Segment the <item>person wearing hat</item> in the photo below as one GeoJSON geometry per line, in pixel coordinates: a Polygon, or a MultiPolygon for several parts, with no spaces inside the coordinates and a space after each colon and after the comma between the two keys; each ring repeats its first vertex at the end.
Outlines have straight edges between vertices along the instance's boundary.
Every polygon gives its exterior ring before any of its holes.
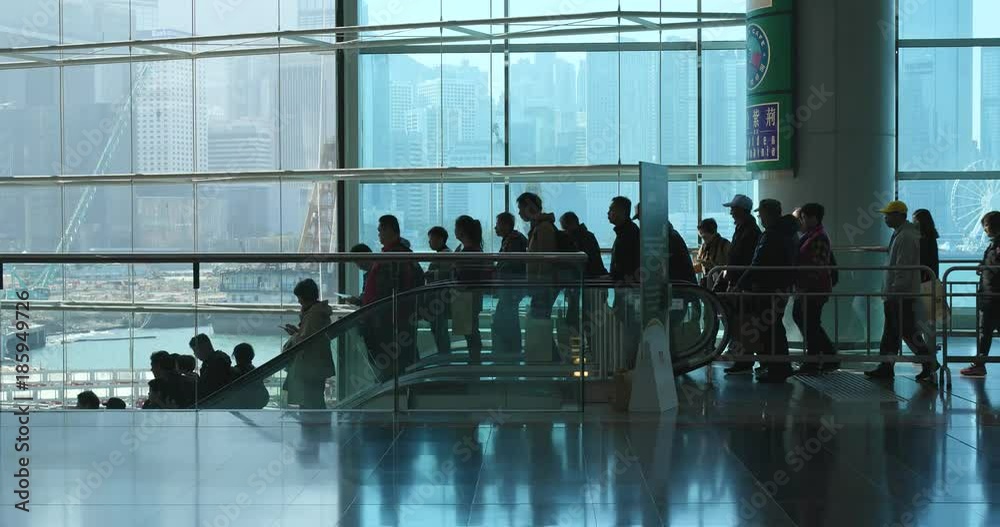
{"type": "MultiPolygon", "coordinates": [[[[737,194],[734,198],[723,206],[729,208],[735,224],[735,231],[731,242],[727,260],[720,263],[730,266],[749,266],[762,233],[751,212],[753,208],[753,201],[745,195],[737,194]]],[[[727,302],[737,328],[743,328],[749,321],[750,305],[742,298],[728,297],[727,302]]],[[[750,338],[738,329],[734,334],[734,339],[729,351],[734,354],[753,353],[757,350],[759,342],[750,338]]],[[[740,270],[727,270],[718,280],[715,286],[716,290],[725,290],[739,281],[744,271],[740,270]]],[[[738,362],[725,370],[726,374],[748,374],[753,372],[753,362],[738,362]]]]}
{"type": "MultiPolygon", "coordinates": [[[[929,357],[932,353],[916,323],[916,296],[920,293],[920,272],[913,270],[887,270],[883,287],[885,320],[879,353],[884,356],[901,354],[902,341],[906,342],[915,355],[929,357]]],[[[888,266],[892,268],[907,266],[916,266],[920,264],[920,233],[917,227],[907,220],[908,207],[902,201],[891,201],[879,212],[883,214],[886,225],[894,231],[890,242],[888,266]]],[[[894,367],[892,363],[882,363],[876,369],[866,372],[868,377],[890,379],[894,377],[894,367]]],[[[934,372],[940,367],[935,363],[924,363],[921,373],[917,377],[917,381],[934,381],[934,372]]]]}

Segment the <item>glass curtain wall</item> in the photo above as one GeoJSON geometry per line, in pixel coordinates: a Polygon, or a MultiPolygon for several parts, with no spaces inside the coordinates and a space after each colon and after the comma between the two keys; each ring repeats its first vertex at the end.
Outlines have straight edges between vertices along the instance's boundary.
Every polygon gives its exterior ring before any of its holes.
{"type": "MultiPolygon", "coordinates": [[[[939,246],[941,259],[978,261],[988,243],[979,222],[986,212],[1000,209],[1000,48],[997,44],[1000,28],[993,21],[1000,17],[1000,3],[989,0],[930,0],[923,2],[901,2],[899,6],[898,49],[898,194],[912,209],[925,208],[933,213],[940,236],[939,246]]],[[[973,282],[978,278],[972,273],[954,273],[950,279],[973,282]]],[[[957,306],[972,307],[973,298],[956,299],[957,306]]],[[[944,264],[942,273],[951,266],[944,264]]]]}
{"type": "MultiPolygon", "coordinates": [[[[737,28],[572,36],[568,37],[498,40],[472,46],[457,45],[362,49],[359,61],[360,93],[360,167],[372,168],[483,166],[570,166],[631,164],[648,161],[677,165],[743,165],[745,89],[744,31],[737,28]],[[709,40],[715,44],[710,51],[702,48],[709,40]]],[[[452,230],[456,215],[469,213],[489,228],[500,211],[516,211],[515,198],[525,190],[541,194],[547,210],[558,215],[573,210],[594,233],[603,247],[610,247],[614,236],[605,216],[610,198],[620,194],[639,200],[636,179],[611,176],[595,180],[573,176],[571,168],[565,176],[549,179],[489,179],[473,185],[452,185],[445,180],[362,184],[359,190],[359,241],[375,243],[378,216],[391,212],[400,217],[405,235],[417,250],[427,250],[426,231],[436,224],[452,230]]],[[[550,15],[570,12],[631,10],[699,12],[699,1],[613,0],[586,2],[507,0],[420,0],[401,4],[390,0],[361,0],[358,14],[362,26],[388,21],[408,22],[550,15]]],[[[745,181],[700,182],[678,181],[672,194],[671,221],[692,245],[697,241],[696,226],[701,217],[723,216],[721,204],[735,192],[753,194],[753,185],[745,181]]],[[[745,1],[718,0],[702,4],[703,11],[744,12],[745,1]]],[[[487,238],[486,250],[497,249],[497,239],[487,238]]]]}
{"type": "MultiPolygon", "coordinates": [[[[743,0],[432,0],[357,0],[357,20],[337,21],[338,11],[353,12],[333,0],[24,0],[6,3],[0,15],[0,48],[122,42],[98,53],[131,55],[131,61],[57,66],[12,55],[0,57],[0,179],[0,252],[331,252],[344,244],[338,234],[376,246],[375,221],[383,213],[396,213],[415,250],[426,249],[426,229],[440,223],[451,230],[456,216],[469,213],[482,221],[488,234],[496,213],[514,208],[511,200],[525,190],[541,193],[550,212],[576,211],[608,248],[613,236],[605,216],[608,200],[619,193],[638,199],[638,184],[629,176],[576,177],[572,167],[652,161],[677,165],[742,165],[744,90],[743,29],[587,34],[424,47],[390,46],[358,50],[357,61],[342,61],[343,52],[270,53],[264,47],[302,45],[288,38],[245,40],[244,33],[333,27],[340,23],[381,24],[626,10],[743,12],[743,0]],[[413,168],[566,165],[563,175],[553,178],[406,176],[358,184],[356,193],[340,193],[331,178],[309,177],[307,171],[342,167],[413,168]],[[139,43],[154,38],[233,35],[213,47],[233,50],[232,57],[192,58],[205,44],[172,45],[170,58],[139,43]],[[59,176],[63,183],[10,184],[20,176],[59,176]],[[249,172],[303,170],[307,176],[245,177],[249,172]],[[131,175],[142,177],[97,181],[92,176],[131,175]],[[357,109],[357,120],[340,115],[344,108],[357,109]],[[340,144],[357,143],[356,152],[340,144]]],[[[5,281],[37,292],[36,300],[200,305],[237,303],[286,309],[294,322],[293,282],[308,275],[336,289],[335,275],[321,268],[202,266],[201,290],[193,290],[190,266],[37,266],[4,266],[5,281]]],[[[186,354],[187,339],[199,330],[211,333],[226,352],[240,339],[255,343],[262,363],[282,342],[270,322],[260,335],[225,333],[235,324],[194,313],[160,314],[80,310],[50,310],[39,316],[49,332],[45,367],[64,375],[99,370],[123,374],[121,390],[100,396],[144,393],[149,353],[158,348],[186,354]],[[91,350],[103,345],[113,350],[95,362],[91,350]],[[97,341],[80,336],[92,330],[104,332],[97,341]]],[[[749,181],[703,181],[694,176],[675,184],[670,219],[692,245],[699,217],[724,215],[720,204],[734,193],[753,193],[749,181]]],[[[76,393],[62,384],[52,399],[71,402],[76,393]]],[[[424,29],[434,35],[459,34],[454,29],[424,29]]],[[[487,235],[486,250],[497,250],[496,239],[487,235]]],[[[503,31],[487,24],[467,31],[503,31]]],[[[539,22],[533,29],[547,29],[553,22],[539,22]]]]}

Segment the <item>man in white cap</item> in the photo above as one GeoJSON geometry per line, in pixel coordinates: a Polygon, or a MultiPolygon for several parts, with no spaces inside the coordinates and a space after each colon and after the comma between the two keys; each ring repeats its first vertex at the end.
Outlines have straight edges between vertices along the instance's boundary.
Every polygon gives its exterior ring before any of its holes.
{"type": "MultiPolygon", "coordinates": [[[[879,352],[883,356],[895,356],[901,353],[902,341],[906,342],[916,356],[931,356],[932,352],[916,324],[915,295],[920,293],[920,272],[915,270],[887,270],[883,288],[885,322],[879,352]]],[[[902,201],[891,201],[879,212],[883,214],[887,226],[894,230],[890,243],[888,267],[916,266],[920,264],[920,233],[917,227],[907,220],[908,207],[902,201]]],[[[894,364],[882,363],[876,369],[866,372],[868,377],[890,379],[894,377],[894,364]]],[[[939,365],[935,362],[923,364],[922,372],[917,376],[917,381],[932,381],[939,365]]]]}
{"type": "MultiPolygon", "coordinates": [[[[732,239],[728,259],[725,264],[729,266],[749,266],[751,262],[762,233],[752,213],[753,199],[738,193],[730,202],[723,204],[730,212],[736,226],[732,239]]],[[[752,306],[749,302],[731,297],[729,304],[735,323],[734,341],[730,348],[734,354],[753,353],[759,350],[759,340],[747,337],[752,331],[741,331],[745,324],[749,324],[752,306]]],[[[751,374],[753,369],[753,362],[738,362],[724,371],[728,374],[751,374]]],[[[739,281],[744,272],[743,270],[727,270],[724,279],[719,281],[717,287],[727,284],[734,285],[739,281]]]]}

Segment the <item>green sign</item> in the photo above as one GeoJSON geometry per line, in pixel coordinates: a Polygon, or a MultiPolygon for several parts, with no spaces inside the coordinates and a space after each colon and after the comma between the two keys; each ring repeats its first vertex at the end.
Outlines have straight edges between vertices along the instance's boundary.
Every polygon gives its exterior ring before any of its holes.
{"type": "Polygon", "coordinates": [[[794,165],[794,114],[793,43],[794,15],[792,9],[792,0],[747,0],[747,139],[746,160],[747,168],[750,172],[792,169],[794,165]]]}
{"type": "Polygon", "coordinates": [[[788,15],[776,15],[770,16],[756,17],[747,23],[747,85],[749,94],[755,94],[771,92],[790,92],[792,88],[792,52],[790,40],[792,32],[792,17],[788,15]]]}
{"type": "Polygon", "coordinates": [[[792,110],[792,95],[787,93],[769,94],[748,97],[746,129],[746,139],[747,165],[749,170],[756,171],[780,170],[790,168],[794,161],[794,114],[792,110]]]}

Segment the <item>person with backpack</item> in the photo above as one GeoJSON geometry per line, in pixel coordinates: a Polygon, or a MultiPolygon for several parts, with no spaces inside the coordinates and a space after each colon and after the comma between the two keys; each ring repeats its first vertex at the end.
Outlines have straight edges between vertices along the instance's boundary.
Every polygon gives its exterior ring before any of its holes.
{"type": "MultiPolygon", "coordinates": [[[[607,297],[606,290],[585,289],[567,288],[565,295],[567,304],[566,321],[570,332],[581,337],[581,346],[588,351],[593,345],[593,329],[598,317],[598,306],[602,304],[606,305],[607,297]],[[581,307],[583,313],[581,321],[581,307]]],[[[574,250],[587,254],[587,261],[583,271],[583,279],[597,279],[609,274],[602,259],[601,248],[596,237],[579,218],[575,212],[566,212],[560,218],[560,226],[572,242],[574,250]]]]}
{"type": "MultiPolygon", "coordinates": [[[[796,272],[796,295],[793,305],[793,319],[803,336],[807,356],[817,357],[821,355],[836,356],[836,351],[832,342],[822,325],[822,313],[833,287],[833,272],[825,269],[808,270],[804,269],[796,272]]],[[[824,228],[823,221],[825,210],[823,206],[817,203],[809,203],[800,208],[799,219],[803,228],[801,237],[798,243],[798,251],[796,265],[800,267],[828,267],[833,265],[831,241],[824,228]]],[[[833,361],[823,363],[822,369],[818,363],[806,363],[797,370],[798,375],[813,375],[838,369],[840,363],[833,361]]]]}

